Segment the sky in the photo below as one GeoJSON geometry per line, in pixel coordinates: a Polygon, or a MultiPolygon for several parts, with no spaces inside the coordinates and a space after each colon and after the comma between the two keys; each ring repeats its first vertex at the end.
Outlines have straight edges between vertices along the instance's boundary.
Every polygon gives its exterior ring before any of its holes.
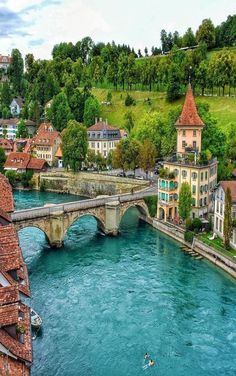
{"type": "Polygon", "coordinates": [[[150,51],[152,46],[160,46],[160,31],[164,29],[169,32],[179,31],[181,35],[190,27],[195,31],[204,18],[211,18],[215,26],[226,20],[227,16],[236,14],[236,0],[230,0],[177,0],[118,0],[0,0],[0,54],[10,54],[13,48],[18,48],[23,56],[28,53],[33,53],[35,58],[46,59],[50,58],[53,46],[61,42],[76,42],[86,36],[90,36],[95,42],[109,42],[113,40],[117,43],[125,43],[136,49],[144,50],[146,45],[150,51]]]}

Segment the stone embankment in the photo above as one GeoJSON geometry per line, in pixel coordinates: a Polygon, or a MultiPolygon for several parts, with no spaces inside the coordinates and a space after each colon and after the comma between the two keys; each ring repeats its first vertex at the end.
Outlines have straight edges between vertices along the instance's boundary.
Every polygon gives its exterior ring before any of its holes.
{"type": "Polygon", "coordinates": [[[60,172],[49,172],[37,174],[34,178],[35,183],[35,187],[38,191],[43,184],[45,190],[54,192],[67,193],[91,197],[95,197],[99,195],[114,195],[124,193],[129,193],[141,190],[149,186],[149,182],[144,180],[139,180],[119,177],[96,173],[84,172],[73,173],[69,172],[60,172]]]}
{"type": "Polygon", "coordinates": [[[230,258],[218,252],[213,248],[207,245],[201,241],[196,237],[194,238],[192,246],[184,240],[184,234],[185,230],[174,225],[160,221],[155,218],[154,219],[150,218],[143,218],[145,221],[155,228],[170,236],[190,248],[191,248],[200,255],[204,257],[228,273],[236,279],[236,261],[234,261],[230,258]]]}

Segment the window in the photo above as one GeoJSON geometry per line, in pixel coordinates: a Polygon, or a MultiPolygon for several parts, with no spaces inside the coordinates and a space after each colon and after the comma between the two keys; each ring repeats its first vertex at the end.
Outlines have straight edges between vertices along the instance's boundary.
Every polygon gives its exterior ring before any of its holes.
{"type": "Polygon", "coordinates": [[[200,206],[202,206],[202,199],[200,199],[200,203],[199,201],[200,206]]]}
{"type": "Polygon", "coordinates": [[[195,194],[196,192],[196,185],[192,185],[192,193],[195,194]]]}
{"type": "Polygon", "coordinates": [[[95,148],[95,142],[92,142],[91,144],[91,148],[95,148]]]}
{"type": "Polygon", "coordinates": [[[195,180],[197,179],[197,174],[198,173],[194,172],[192,174],[192,179],[195,180]]]}
{"type": "Polygon", "coordinates": [[[216,230],[218,230],[218,221],[219,221],[217,216],[216,219],[216,230]]]}
{"type": "Polygon", "coordinates": [[[196,199],[194,198],[192,198],[192,206],[196,206],[196,199]]]}
{"type": "Polygon", "coordinates": [[[219,230],[222,234],[222,220],[219,221],[220,227],[219,225],[219,230]]]}
{"type": "Polygon", "coordinates": [[[185,136],[186,136],[186,131],[184,129],[182,135],[185,136]]]}
{"type": "Polygon", "coordinates": [[[97,148],[101,147],[100,146],[99,142],[97,142],[97,148]]]}
{"type": "Polygon", "coordinates": [[[193,149],[196,149],[197,143],[196,145],[196,141],[193,141],[193,149]]]}
{"type": "Polygon", "coordinates": [[[184,170],[182,172],[182,178],[186,178],[187,176],[187,172],[188,171],[184,170]]]}
{"type": "Polygon", "coordinates": [[[182,148],[185,148],[186,143],[185,142],[183,139],[182,144],[182,148]]]}
{"type": "Polygon", "coordinates": [[[204,173],[202,171],[201,173],[201,181],[202,181],[204,177],[204,173]]]}
{"type": "Polygon", "coordinates": [[[193,137],[196,137],[196,130],[193,130],[193,137]]]}
{"type": "Polygon", "coordinates": [[[219,213],[219,201],[217,201],[216,204],[216,212],[219,213]]]}
{"type": "Polygon", "coordinates": [[[207,204],[207,198],[205,196],[204,201],[204,206],[208,205],[207,204]]]}
{"type": "Polygon", "coordinates": [[[208,173],[209,172],[205,171],[205,179],[209,178],[208,177],[208,173]]]}
{"type": "Polygon", "coordinates": [[[179,175],[179,171],[180,170],[176,169],[174,171],[175,176],[178,176],[179,175]]]}
{"type": "Polygon", "coordinates": [[[222,216],[223,212],[223,205],[224,204],[220,203],[220,213],[222,216]]]}
{"type": "Polygon", "coordinates": [[[104,148],[106,148],[106,143],[104,143],[104,148]]]}

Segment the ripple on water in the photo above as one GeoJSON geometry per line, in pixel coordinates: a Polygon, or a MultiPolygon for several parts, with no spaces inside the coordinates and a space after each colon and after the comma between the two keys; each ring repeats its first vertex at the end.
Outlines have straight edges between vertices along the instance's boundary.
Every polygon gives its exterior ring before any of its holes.
{"type": "MultiPolygon", "coordinates": [[[[34,363],[32,369],[32,376],[91,376],[136,376],[146,374],[172,376],[235,376],[235,361],[236,341],[235,322],[236,284],[232,279],[205,261],[200,262],[184,255],[180,250],[178,243],[144,224],[138,226],[134,211],[129,211],[122,225],[122,234],[117,238],[100,237],[96,235],[96,222],[90,218],[84,218],[74,224],[68,232],[63,249],[54,251],[49,249],[44,240],[43,236],[34,229],[21,231],[20,238],[25,258],[29,267],[32,296],[32,303],[43,319],[43,333],[34,343],[34,363]],[[143,355],[147,350],[159,365],[148,372],[143,371],[143,355]]],[[[35,203],[42,196],[34,197],[21,195],[21,203],[26,205],[26,201],[35,203]]],[[[47,193],[42,200],[49,201],[47,193]]],[[[66,196],[59,196],[62,202],[66,196]]]]}

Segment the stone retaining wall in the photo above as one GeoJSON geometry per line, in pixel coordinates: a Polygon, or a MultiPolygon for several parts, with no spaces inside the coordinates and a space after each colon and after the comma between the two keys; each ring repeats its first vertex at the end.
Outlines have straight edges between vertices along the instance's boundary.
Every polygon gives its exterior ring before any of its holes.
{"type": "Polygon", "coordinates": [[[34,179],[35,183],[35,188],[38,189],[40,188],[40,182],[44,181],[46,186],[46,190],[57,192],[68,193],[82,195],[90,197],[95,197],[99,195],[114,195],[122,193],[129,193],[133,190],[134,192],[145,188],[149,186],[149,181],[141,181],[134,179],[125,178],[114,176],[107,175],[96,173],[80,172],[75,174],[68,172],[47,172],[45,173],[40,173],[39,175],[35,175],[34,179]]]}
{"type": "Polygon", "coordinates": [[[193,246],[184,240],[184,234],[185,230],[171,224],[165,223],[155,219],[148,218],[144,220],[155,228],[163,232],[178,241],[190,248],[192,247],[192,249],[225,271],[235,278],[236,278],[236,259],[234,263],[234,261],[226,256],[218,252],[213,248],[200,241],[196,236],[193,241],[193,246]]]}

